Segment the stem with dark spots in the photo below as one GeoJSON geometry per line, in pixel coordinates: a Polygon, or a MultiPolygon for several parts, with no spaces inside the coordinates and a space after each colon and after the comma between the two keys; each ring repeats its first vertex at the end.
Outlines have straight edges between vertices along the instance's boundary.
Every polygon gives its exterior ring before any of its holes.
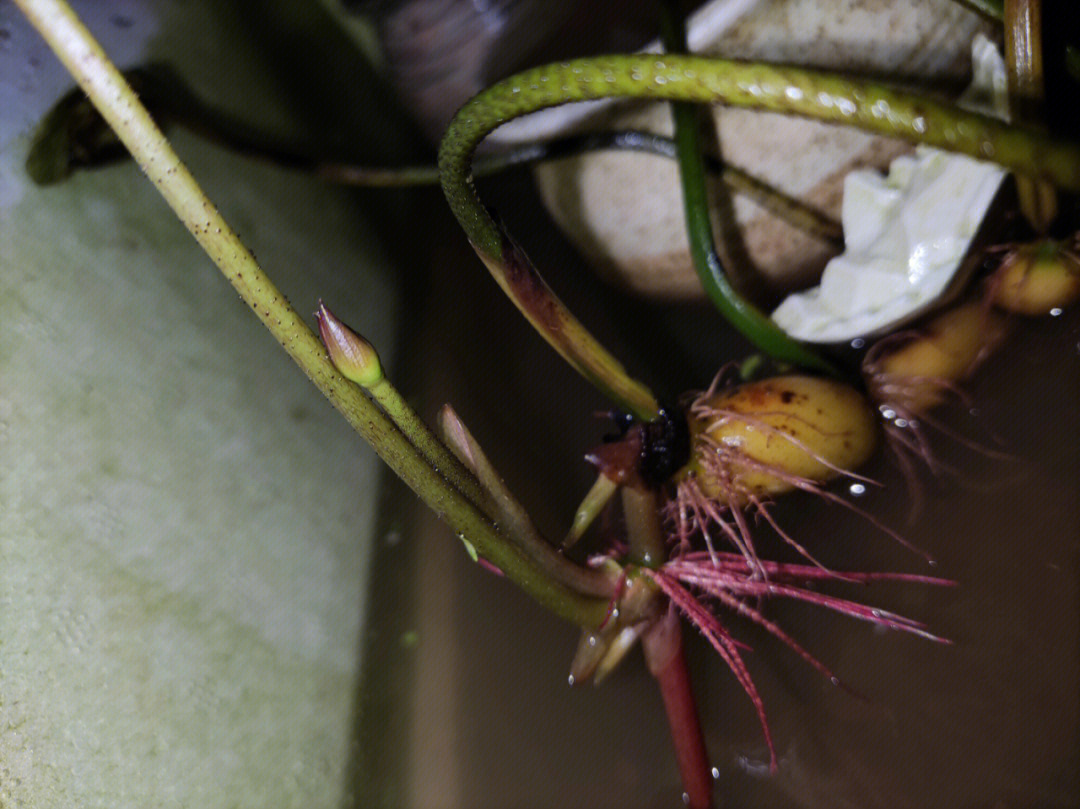
{"type": "MultiPolygon", "coordinates": [[[[608,616],[610,597],[589,596],[563,585],[512,543],[477,507],[424,458],[422,454],[358,386],[346,379],[331,363],[322,344],[303,319],[276,288],[200,188],[126,82],[64,0],[16,0],[18,5],[67,67],[177,215],[244,300],[302,370],[399,477],[456,532],[468,539],[478,552],[544,606],[565,619],[585,627],[598,627],[608,616]]],[[[571,564],[552,549],[554,564],[571,564]]]]}

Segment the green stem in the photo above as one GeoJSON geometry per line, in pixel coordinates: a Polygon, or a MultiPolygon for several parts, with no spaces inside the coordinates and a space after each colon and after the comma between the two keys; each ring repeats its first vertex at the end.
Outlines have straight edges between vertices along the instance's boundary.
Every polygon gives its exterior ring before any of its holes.
{"type": "Polygon", "coordinates": [[[476,146],[496,127],[525,114],[571,102],[618,97],[728,105],[776,112],[846,125],[995,162],[1009,169],[1036,175],[1066,190],[1080,190],[1080,145],[876,83],[809,69],[670,54],[666,55],[618,55],[594,57],[538,67],[507,78],[477,95],[458,112],[441,144],[439,160],[445,194],[470,239],[487,255],[500,252],[502,235],[481,204],[469,180],[469,163],[476,146]]]}
{"type": "MultiPolygon", "coordinates": [[[[837,375],[836,369],[816,352],[793,339],[749,301],[738,294],[727,277],[715,246],[702,155],[701,136],[696,106],[685,102],[673,102],[672,107],[677,154],[691,256],[702,286],[714,304],[728,322],[758,348],[773,359],[806,369],[837,375]]],[[[665,4],[661,27],[664,46],[671,54],[685,53],[686,48],[685,22],[681,15],[665,4]]]]}
{"type": "MultiPolygon", "coordinates": [[[[578,156],[595,151],[632,151],[673,159],[678,158],[675,140],[666,136],[640,130],[616,130],[579,134],[515,146],[496,153],[476,156],[470,171],[474,178],[485,177],[510,169],[578,156]]],[[[783,192],[743,169],[725,163],[706,153],[703,157],[706,171],[719,177],[732,190],[747,197],[765,210],[800,230],[841,249],[843,242],[842,228],[838,221],[804,202],[783,192]]],[[[383,168],[346,164],[314,162],[311,168],[319,176],[331,182],[367,187],[415,186],[440,183],[439,167],[419,165],[394,168],[383,168]]]]}
{"type": "Polygon", "coordinates": [[[241,296],[309,378],[400,477],[459,534],[466,536],[478,551],[544,606],[566,619],[583,626],[599,626],[608,612],[608,599],[582,595],[553,580],[502,535],[473,504],[432,467],[380,409],[334,368],[316,336],[270,281],[188,172],[130,88],[64,0],[15,0],[113,128],[174,211],[241,296]]]}
{"type": "Polygon", "coordinates": [[[563,550],[568,549],[576,543],[606,506],[618,488],[618,484],[602,472],[579,505],[575,512],[570,529],[562,544],[563,550]]]}
{"type": "Polygon", "coordinates": [[[420,452],[433,468],[437,469],[471,501],[482,510],[487,501],[487,497],[476,478],[433,433],[390,381],[385,377],[367,389],[372,398],[378,403],[399,429],[420,452]]]}
{"type": "Polygon", "coordinates": [[[587,58],[534,68],[501,81],[467,102],[451,123],[438,151],[443,190],[453,211],[476,250],[498,282],[541,333],[570,363],[609,395],[640,416],[652,417],[656,400],[638,383],[628,377],[621,367],[561,305],[531,265],[490,216],[477,195],[470,176],[472,156],[480,142],[495,128],[522,115],[571,102],[618,97],[728,105],[779,112],[855,127],[996,162],[1012,170],[1040,177],[1062,188],[1080,191],[1080,148],[1076,144],[874,83],[813,70],[672,54],[666,55],[619,55],[587,58]]]}
{"type": "Polygon", "coordinates": [[[664,529],[661,522],[659,497],[656,490],[628,485],[622,488],[622,499],[626,525],[630,561],[635,564],[655,569],[660,567],[667,560],[667,552],[664,529]]]}
{"type": "Polygon", "coordinates": [[[543,570],[565,586],[583,594],[610,597],[618,586],[618,573],[604,568],[594,568],[575,565],[555,550],[538,532],[529,516],[500,477],[478,443],[451,407],[446,404],[440,414],[440,425],[449,445],[476,476],[486,495],[485,511],[500,528],[500,532],[511,540],[543,570]]]}

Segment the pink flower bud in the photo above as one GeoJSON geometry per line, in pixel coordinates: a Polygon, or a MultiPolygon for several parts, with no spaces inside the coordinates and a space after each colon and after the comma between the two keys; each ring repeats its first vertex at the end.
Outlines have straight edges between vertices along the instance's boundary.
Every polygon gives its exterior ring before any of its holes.
{"type": "Polygon", "coordinates": [[[321,300],[316,315],[322,341],[326,347],[330,361],[347,379],[365,388],[373,386],[385,377],[376,349],[365,339],[353,331],[330,312],[321,300]]]}

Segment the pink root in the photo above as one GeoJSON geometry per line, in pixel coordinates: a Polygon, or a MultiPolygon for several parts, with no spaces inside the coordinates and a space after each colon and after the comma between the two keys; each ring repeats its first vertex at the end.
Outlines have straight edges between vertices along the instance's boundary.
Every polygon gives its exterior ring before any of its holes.
{"type": "MultiPolygon", "coordinates": [[[[706,496],[697,480],[690,478],[677,483],[675,497],[665,506],[665,517],[681,552],[691,547],[691,537],[699,531],[710,553],[715,555],[716,549],[710,528],[717,528],[759,573],[763,571],[743,509],[747,507],[774,528],[783,541],[803,557],[818,567],[825,568],[807,549],[779,526],[769,511],[770,500],[763,499],[740,484],[732,471],[736,469],[758,472],[782,481],[792,488],[812,494],[844,507],[863,517],[910,551],[933,563],[932,557],[849,501],[827,490],[821,483],[789,472],[745,455],[738,447],[727,446],[705,433],[696,437],[699,461],[703,472],[719,491],[715,497],[706,496]]],[[[696,417],[712,420],[739,419],[765,433],[770,433],[787,441],[842,478],[874,486],[879,485],[876,481],[836,466],[792,436],[761,419],[702,405],[708,393],[697,399],[690,409],[696,417]]]]}
{"type": "Polygon", "coordinates": [[[721,656],[749,697],[757,713],[770,753],[770,770],[776,772],[777,759],[762,700],[739,651],[751,651],[746,645],[734,639],[707,605],[709,599],[756,624],[785,644],[809,665],[833,683],[850,691],[832,671],[759,610],[748,603],[746,599],[792,598],[890,629],[907,632],[945,645],[951,642],[927,631],[925,624],[885,610],[800,587],[797,582],[829,579],[864,584],[879,581],[907,582],[952,587],[956,582],[929,576],[888,572],[852,572],[834,573],[818,566],[757,561],[753,564],[741,554],[708,551],[687,553],[669,561],[659,570],[644,570],[680,613],[695,626],[721,656]]]}

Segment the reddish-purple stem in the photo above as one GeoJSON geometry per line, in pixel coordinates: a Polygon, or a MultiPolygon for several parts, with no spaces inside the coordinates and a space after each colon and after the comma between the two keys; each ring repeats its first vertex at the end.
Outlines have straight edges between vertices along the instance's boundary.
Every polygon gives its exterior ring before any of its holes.
{"type": "Polygon", "coordinates": [[[757,713],[770,754],[770,772],[777,771],[777,760],[763,702],[739,653],[740,648],[748,650],[746,645],[734,640],[715,616],[704,607],[692,594],[679,584],[676,579],[662,571],[643,569],[644,573],[649,576],[668,597],[677,610],[690,620],[721,656],[749,697],[757,713]]]}
{"type": "Polygon", "coordinates": [[[643,647],[647,663],[660,688],[670,729],[684,791],[686,804],[691,809],[713,809],[712,775],[684,654],[679,619],[674,609],[669,609],[666,615],[643,636],[643,647]]]}

